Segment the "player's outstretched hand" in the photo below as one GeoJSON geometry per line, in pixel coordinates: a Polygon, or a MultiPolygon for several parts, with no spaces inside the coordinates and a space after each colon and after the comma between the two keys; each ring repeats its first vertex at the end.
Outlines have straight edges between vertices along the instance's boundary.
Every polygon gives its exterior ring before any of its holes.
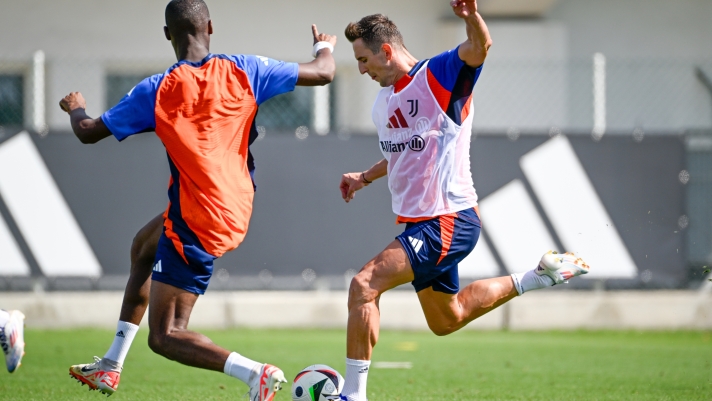
{"type": "Polygon", "coordinates": [[[315,44],[319,42],[328,42],[333,46],[335,46],[337,41],[337,37],[335,35],[331,35],[322,33],[319,33],[316,24],[312,24],[312,31],[314,40],[313,44],[315,44]]]}
{"type": "Polygon", "coordinates": [[[361,173],[348,173],[342,175],[340,186],[341,193],[342,197],[347,203],[351,201],[355,196],[355,192],[359,190],[368,185],[368,184],[361,180],[361,173]]]}
{"type": "Polygon", "coordinates": [[[86,104],[85,100],[80,92],[72,92],[63,98],[59,103],[60,108],[64,111],[68,113],[74,110],[79,108],[86,109],[86,104]]]}
{"type": "Polygon", "coordinates": [[[455,15],[461,18],[466,18],[476,13],[477,11],[477,0],[451,0],[450,4],[454,11],[455,15]]]}

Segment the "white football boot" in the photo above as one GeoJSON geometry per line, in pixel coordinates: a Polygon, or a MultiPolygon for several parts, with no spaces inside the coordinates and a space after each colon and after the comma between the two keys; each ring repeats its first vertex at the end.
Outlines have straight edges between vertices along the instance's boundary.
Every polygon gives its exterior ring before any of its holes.
{"type": "Polygon", "coordinates": [[[276,392],[282,389],[281,384],[287,382],[285,377],[283,371],[275,366],[268,364],[264,364],[262,367],[258,376],[250,386],[249,397],[249,401],[273,401],[276,392]]]}
{"type": "Polygon", "coordinates": [[[25,345],[24,338],[24,321],[25,317],[23,313],[17,310],[8,311],[9,316],[8,320],[4,327],[0,327],[0,345],[5,355],[7,370],[12,374],[21,364],[22,357],[25,355],[24,349],[25,345]]]}
{"type": "Polygon", "coordinates": [[[554,251],[549,251],[542,257],[538,267],[535,270],[536,274],[548,276],[554,280],[555,284],[567,283],[570,278],[577,276],[587,274],[590,268],[582,259],[569,252],[563,254],[559,254],[554,251]]]}

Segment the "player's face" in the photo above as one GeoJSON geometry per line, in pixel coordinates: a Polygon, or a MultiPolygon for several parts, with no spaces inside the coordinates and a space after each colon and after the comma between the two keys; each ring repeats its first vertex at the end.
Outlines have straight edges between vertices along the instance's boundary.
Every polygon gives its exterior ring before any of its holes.
{"type": "Polygon", "coordinates": [[[392,85],[392,74],[389,67],[389,64],[384,51],[380,51],[378,54],[374,54],[364,43],[362,39],[359,38],[352,43],[354,55],[358,63],[359,72],[362,74],[368,74],[372,80],[379,82],[380,86],[385,87],[392,85]]]}

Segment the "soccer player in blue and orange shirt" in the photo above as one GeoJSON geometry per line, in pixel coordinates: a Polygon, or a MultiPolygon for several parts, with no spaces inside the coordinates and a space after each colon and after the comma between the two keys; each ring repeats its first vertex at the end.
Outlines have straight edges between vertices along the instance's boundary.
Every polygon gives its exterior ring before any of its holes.
{"type": "MultiPolygon", "coordinates": [[[[201,334],[187,330],[190,314],[197,299],[207,288],[215,259],[238,246],[245,237],[252,209],[254,186],[252,178],[254,167],[248,145],[255,139],[254,120],[259,105],[274,96],[293,90],[296,85],[325,85],[333,80],[335,65],[331,52],[336,41],[334,36],[322,34],[313,26],[315,60],[306,64],[287,63],[259,56],[211,54],[209,48],[212,25],[206,4],[201,0],[173,0],[166,7],[165,37],[171,41],[178,61],[165,72],[145,79],[134,88],[114,107],[95,120],[86,116],[84,98],[75,91],[61,100],[60,107],[69,113],[73,130],[82,143],[93,143],[112,135],[120,141],[135,134],[154,130],[166,148],[171,175],[168,190],[169,204],[163,216],[163,228],[154,262],[150,292],[149,345],[154,352],[186,365],[224,372],[249,384],[251,401],[272,400],[285,380],[283,372],[274,366],[257,362],[219,347],[201,334]]],[[[116,392],[126,348],[115,360],[103,358],[91,364],[71,366],[70,373],[73,377],[106,394],[116,392]]],[[[127,337],[120,329],[116,337],[127,337]]]]}

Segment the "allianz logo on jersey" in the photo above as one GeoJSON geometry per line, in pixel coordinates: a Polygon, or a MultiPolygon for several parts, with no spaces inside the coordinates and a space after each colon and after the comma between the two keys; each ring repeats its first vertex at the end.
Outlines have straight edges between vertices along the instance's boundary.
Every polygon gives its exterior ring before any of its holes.
{"type": "Polygon", "coordinates": [[[409,149],[415,151],[422,151],[425,146],[425,141],[422,136],[430,130],[431,124],[430,120],[425,117],[420,117],[412,128],[408,126],[407,122],[399,108],[397,108],[394,113],[389,119],[389,122],[386,127],[390,129],[389,134],[390,140],[380,141],[381,148],[384,152],[393,153],[399,153],[409,149]]]}
{"type": "Polygon", "coordinates": [[[28,276],[32,273],[29,260],[34,260],[38,269],[46,276],[81,276],[98,277],[101,273],[101,266],[92,249],[29,134],[23,131],[0,144],[0,197],[5,205],[6,216],[0,215],[0,276],[28,276]],[[26,244],[25,251],[20,247],[20,243],[26,244]]]}
{"type": "Polygon", "coordinates": [[[404,151],[406,147],[414,151],[422,151],[424,147],[425,143],[422,137],[418,135],[414,135],[406,142],[395,143],[391,141],[380,141],[381,148],[384,152],[393,153],[399,153],[404,151]]]}

